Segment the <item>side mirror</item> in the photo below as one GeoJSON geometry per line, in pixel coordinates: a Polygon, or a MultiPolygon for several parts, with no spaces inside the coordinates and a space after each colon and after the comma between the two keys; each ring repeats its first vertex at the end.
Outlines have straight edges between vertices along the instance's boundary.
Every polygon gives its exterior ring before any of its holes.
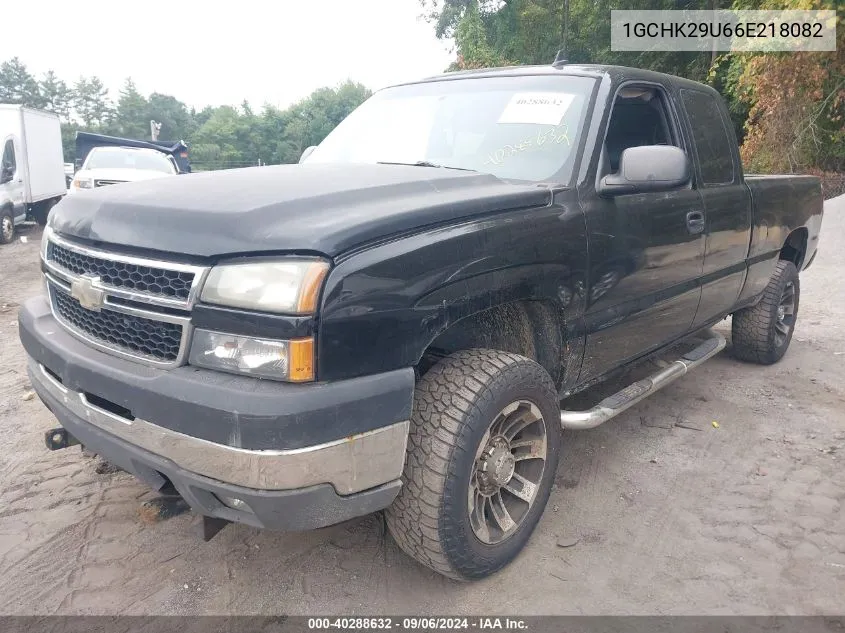
{"type": "Polygon", "coordinates": [[[302,164],[307,158],[307,157],[311,155],[316,148],[316,146],[308,146],[303,152],[299,160],[299,164],[302,164]]]}
{"type": "Polygon", "coordinates": [[[627,148],[622,152],[618,172],[603,177],[599,184],[599,194],[606,196],[622,195],[636,193],[667,191],[687,185],[690,181],[690,172],[689,161],[684,151],[677,147],[664,145],[653,145],[627,148]]]}

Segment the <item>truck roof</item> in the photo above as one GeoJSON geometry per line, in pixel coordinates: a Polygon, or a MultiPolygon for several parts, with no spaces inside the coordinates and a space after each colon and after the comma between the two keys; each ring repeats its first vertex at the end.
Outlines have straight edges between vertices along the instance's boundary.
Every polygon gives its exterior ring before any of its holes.
{"type": "Polygon", "coordinates": [[[0,103],[0,109],[5,110],[11,110],[24,111],[58,119],[59,115],[51,111],[31,107],[18,104],[8,104],[0,103]]]}
{"type": "Polygon", "coordinates": [[[684,87],[708,91],[713,91],[711,87],[701,83],[680,77],[658,72],[622,66],[599,64],[583,64],[563,63],[561,64],[535,65],[524,65],[448,72],[415,81],[404,82],[397,85],[403,85],[465,79],[470,78],[535,75],[561,75],[584,76],[599,78],[607,77],[615,84],[631,80],[636,80],[678,85],[684,87]]]}

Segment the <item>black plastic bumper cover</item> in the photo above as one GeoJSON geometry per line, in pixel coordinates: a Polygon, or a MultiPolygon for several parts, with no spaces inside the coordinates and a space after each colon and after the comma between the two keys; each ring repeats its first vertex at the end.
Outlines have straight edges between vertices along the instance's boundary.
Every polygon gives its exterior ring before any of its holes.
{"type": "Polygon", "coordinates": [[[181,433],[220,444],[255,450],[283,450],[304,448],[381,428],[410,419],[414,387],[413,368],[329,383],[289,384],[227,374],[186,366],[164,371],[94,350],[66,332],[54,319],[46,298],[37,297],[27,301],[19,311],[20,338],[29,356],[58,376],[64,385],[73,390],[90,393],[128,409],[134,416],[181,433]]]}
{"type": "MultiPolygon", "coordinates": [[[[41,365],[57,377],[65,388],[95,395],[124,407],[134,416],[183,434],[228,446],[237,438],[239,449],[282,451],[309,447],[392,425],[410,418],[414,371],[410,370],[327,384],[295,385],[239,377],[187,367],[163,370],[121,359],[90,348],[65,331],[53,317],[46,299],[40,296],[25,303],[19,312],[20,337],[32,361],[30,371],[41,365]]],[[[33,387],[64,428],[82,444],[156,489],[171,483],[197,513],[275,530],[304,530],[327,526],[388,507],[398,493],[402,483],[397,479],[353,494],[341,495],[328,483],[290,489],[259,489],[231,484],[190,471],[167,458],[139,447],[98,427],[76,414],[49,388],[40,374],[32,379],[33,387]],[[234,498],[244,502],[249,509],[236,509],[223,503],[220,498],[234,498]]]]}

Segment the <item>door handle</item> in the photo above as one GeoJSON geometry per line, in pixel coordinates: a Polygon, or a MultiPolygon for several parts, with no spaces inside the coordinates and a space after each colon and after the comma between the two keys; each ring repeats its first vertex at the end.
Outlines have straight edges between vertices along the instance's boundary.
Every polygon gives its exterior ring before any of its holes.
{"type": "Polygon", "coordinates": [[[692,211],[687,213],[686,217],[686,221],[689,232],[694,235],[702,233],[705,229],[705,220],[703,212],[699,211],[692,211]]]}

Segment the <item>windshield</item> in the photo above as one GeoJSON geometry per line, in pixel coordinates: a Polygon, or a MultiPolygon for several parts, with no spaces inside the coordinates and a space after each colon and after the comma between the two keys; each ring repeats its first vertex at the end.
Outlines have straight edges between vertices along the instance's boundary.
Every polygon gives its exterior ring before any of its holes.
{"type": "Polygon", "coordinates": [[[394,87],[378,92],[346,118],[306,159],[306,163],[426,163],[490,173],[507,180],[570,182],[589,98],[596,80],[591,78],[568,76],[510,76],[440,81],[394,87]]]}
{"type": "Polygon", "coordinates": [[[119,168],[155,171],[173,174],[176,170],[172,162],[165,156],[159,153],[117,148],[95,148],[89,154],[84,167],[86,169],[119,168]]]}

